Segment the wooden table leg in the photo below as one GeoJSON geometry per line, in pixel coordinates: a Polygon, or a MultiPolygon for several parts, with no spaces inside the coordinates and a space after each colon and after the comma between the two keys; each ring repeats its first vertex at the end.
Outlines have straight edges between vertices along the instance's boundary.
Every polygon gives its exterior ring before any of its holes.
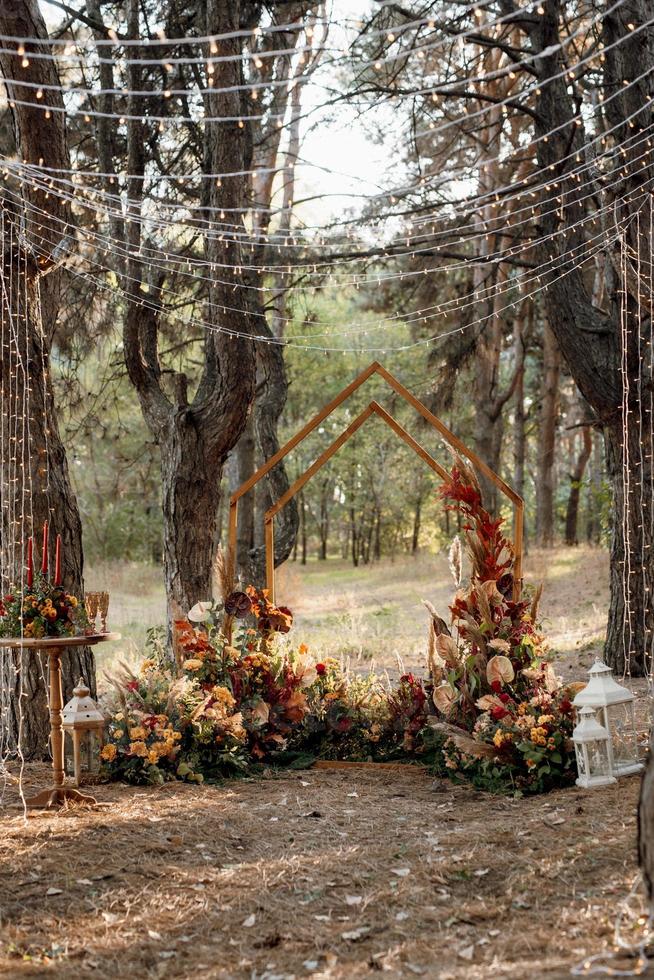
{"type": "Polygon", "coordinates": [[[61,669],[61,648],[53,647],[47,650],[49,661],[49,685],[51,736],[51,748],[53,764],[53,787],[42,791],[26,801],[28,807],[37,808],[49,808],[63,804],[67,800],[71,800],[95,805],[97,801],[92,796],[85,794],[74,788],[64,785],[64,734],[62,724],[63,695],[61,669]]]}

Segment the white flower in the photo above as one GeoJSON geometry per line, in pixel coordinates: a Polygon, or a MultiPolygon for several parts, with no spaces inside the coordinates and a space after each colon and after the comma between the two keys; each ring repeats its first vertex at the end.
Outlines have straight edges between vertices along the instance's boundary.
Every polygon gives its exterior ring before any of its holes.
{"type": "Polygon", "coordinates": [[[209,621],[212,617],[212,612],[214,604],[213,600],[197,602],[188,613],[188,617],[189,621],[199,623],[209,621]]]}
{"type": "Polygon", "coordinates": [[[488,646],[503,653],[510,653],[511,649],[510,644],[504,639],[500,638],[496,638],[488,642],[488,646]]]}
{"type": "Polygon", "coordinates": [[[308,688],[313,684],[317,677],[317,672],[315,666],[308,666],[303,670],[300,684],[302,688],[308,688]]]}

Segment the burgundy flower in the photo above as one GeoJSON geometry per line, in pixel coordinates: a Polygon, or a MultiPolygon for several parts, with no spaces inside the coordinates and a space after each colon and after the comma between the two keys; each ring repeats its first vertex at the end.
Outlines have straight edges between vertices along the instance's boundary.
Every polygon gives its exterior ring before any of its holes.
{"type": "Polygon", "coordinates": [[[315,665],[316,673],[320,676],[324,676],[327,671],[327,666],[323,663],[318,663],[315,665]]]}
{"type": "Polygon", "coordinates": [[[509,713],[504,707],[500,706],[495,706],[490,710],[491,718],[495,721],[499,721],[503,718],[507,716],[509,713]]]}
{"type": "Polygon", "coordinates": [[[252,602],[249,596],[245,593],[241,591],[234,591],[229,595],[225,601],[225,611],[228,615],[240,618],[246,617],[252,611],[252,602]]]}

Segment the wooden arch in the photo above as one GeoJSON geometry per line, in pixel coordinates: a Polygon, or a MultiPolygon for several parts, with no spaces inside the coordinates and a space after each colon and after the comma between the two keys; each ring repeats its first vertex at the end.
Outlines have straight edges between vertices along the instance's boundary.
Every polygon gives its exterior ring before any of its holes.
{"type": "MultiPolygon", "coordinates": [[[[514,563],[514,599],[519,598],[522,584],[522,564],[524,505],[523,498],[457,437],[417,398],[378,362],[373,362],[315,416],[231,495],[230,502],[228,544],[229,564],[233,574],[235,567],[239,500],[249,491],[278,463],[374,374],[378,375],[434,428],[456,452],[465,457],[494,484],[512,502],[514,510],[513,531],[514,563]]],[[[395,419],[373,400],[368,406],[309,467],[288,490],[265,514],[266,579],[271,598],[274,602],[274,537],[273,524],[274,516],[354,433],[373,414],[378,415],[436,472],[445,480],[451,475],[431,457],[395,419]]]]}

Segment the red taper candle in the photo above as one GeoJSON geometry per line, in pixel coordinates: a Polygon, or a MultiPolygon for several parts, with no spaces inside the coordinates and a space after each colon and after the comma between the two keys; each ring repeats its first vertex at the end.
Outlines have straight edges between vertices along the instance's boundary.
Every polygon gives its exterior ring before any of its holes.
{"type": "Polygon", "coordinates": [[[48,546],[49,534],[48,523],[46,519],[43,526],[42,562],[41,569],[43,575],[47,575],[48,569],[48,546]]]}
{"type": "Polygon", "coordinates": [[[57,586],[61,585],[61,537],[58,533],[56,537],[55,566],[54,581],[54,585],[57,586]]]}
{"type": "Polygon", "coordinates": [[[33,586],[33,539],[31,535],[28,539],[27,548],[27,585],[29,589],[33,586]]]}

